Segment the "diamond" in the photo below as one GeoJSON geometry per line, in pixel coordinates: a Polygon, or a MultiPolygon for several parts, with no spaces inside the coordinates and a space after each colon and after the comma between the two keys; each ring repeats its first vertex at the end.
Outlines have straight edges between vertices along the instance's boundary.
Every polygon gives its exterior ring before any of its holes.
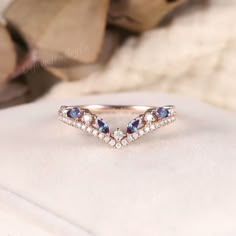
{"type": "Polygon", "coordinates": [[[173,109],[169,109],[169,112],[172,116],[175,112],[175,110],[173,109]]]}
{"type": "Polygon", "coordinates": [[[148,126],[144,128],[144,130],[146,133],[150,132],[150,126],[149,128],[148,126]]]}
{"type": "Polygon", "coordinates": [[[150,127],[151,130],[155,130],[156,128],[154,124],[153,123],[150,127]]]}
{"type": "Polygon", "coordinates": [[[132,133],[134,134],[132,135],[134,139],[136,139],[140,136],[136,133],[132,133]]]}
{"type": "Polygon", "coordinates": [[[87,130],[88,133],[92,133],[93,129],[92,127],[88,127],[87,130]]]}
{"type": "Polygon", "coordinates": [[[124,138],[121,142],[123,146],[124,146],[128,145],[128,141],[125,139],[124,138]]]}
{"type": "Polygon", "coordinates": [[[94,129],[92,133],[94,135],[92,136],[97,136],[98,134],[98,130],[94,129]]]}
{"type": "Polygon", "coordinates": [[[84,132],[86,129],[86,125],[83,124],[81,127],[81,128],[84,132]]]}
{"type": "Polygon", "coordinates": [[[67,112],[67,116],[74,119],[77,118],[81,117],[82,113],[81,113],[80,109],[79,109],[75,107],[71,109],[67,112]]]}
{"type": "Polygon", "coordinates": [[[116,146],[117,149],[120,149],[122,147],[121,143],[117,143],[116,146]]]}
{"type": "Polygon", "coordinates": [[[103,139],[105,135],[102,133],[101,133],[98,135],[99,139],[103,139]]]}
{"type": "Polygon", "coordinates": [[[132,142],[134,140],[132,136],[130,134],[127,138],[128,142],[132,142]]]}
{"type": "Polygon", "coordinates": [[[108,143],[112,146],[114,146],[116,144],[115,140],[111,139],[112,140],[108,143]]]}
{"type": "Polygon", "coordinates": [[[77,128],[81,128],[81,124],[82,126],[81,122],[78,122],[76,125],[77,128]]]}
{"type": "Polygon", "coordinates": [[[124,133],[119,129],[118,128],[115,132],[114,130],[114,135],[113,135],[116,140],[119,141],[124,137],[124,133]]]}
{"type": "Polygon", "coordinates": [[[107,123],[106,123],[101,119],[97,118],[96,120],[96,124],[100,132],[104,133],[106,133],[104,134],[109,133],[109,128],[107,123]]]}
{"type": "Polygon", "coordinates": [[[147,122],[152,122],[154,119],[154,117],[152,113],[151,112],[147,112],[144,117],[144,120],[147,122]]]}
{"type": "Polygon", "coordinates": [[[82,118],[83,122],[87,123],[85,124],[91,123],[92,119],[92,115],[89,113],[85,113],[82,118]]]}
{"type": "Polygon", "coordinates": [[[139,131],[139,135],[141,136],[145,134],[144,130],[142,129],[140,130],[139,131]]]}
{"type": "Polygon", "coordinates": [[[164,118],[168,117],[169,112],[168,109],[164,108],[165,107],[161,107],[156,110],[156,114],[158,117],[163,119],[164,118]]]}
{"type": "Polygon", "coordinates": [[[107,144],[110,140],[110,137],[109,136],[105,136],[104,140],[107,144]]]}

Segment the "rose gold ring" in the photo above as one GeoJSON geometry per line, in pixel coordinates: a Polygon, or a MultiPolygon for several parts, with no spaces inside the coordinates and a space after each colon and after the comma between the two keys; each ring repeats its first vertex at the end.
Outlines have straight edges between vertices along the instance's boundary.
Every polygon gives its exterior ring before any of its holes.
{"type": "Polygon", "coordinates": [[[139,106],[107,105],[79,105],[75,106],[61,106],[59,113],[59,120],[73,127],[78,128],[98,138],[113,147],[119,149],[125,146],[141,137],[150,132],[167,125],[175,121],[176,119],[176,111],[174,105],[169,105],[160,107],[152,106],[139,106]],[[108,113],[114,113],[120,112],[136,113],[139,115],[128,123],[127,128],[125,132],[118,128],[115,131],[111,132],[108,123],[101,118],[100,118],[95,114],[108,113]]]}

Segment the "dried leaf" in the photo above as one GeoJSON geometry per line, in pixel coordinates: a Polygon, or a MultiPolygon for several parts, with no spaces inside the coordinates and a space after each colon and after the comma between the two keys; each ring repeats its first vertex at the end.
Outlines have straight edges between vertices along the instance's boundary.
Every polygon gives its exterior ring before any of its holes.
{"type": "Polygon", "coordinates": [[[84,64],[76,62],[70,61],[64,61],[62,60],[52,64],[52,65],[46,67],[47,70],[56,76],[64,80],[78,80],[85,77],[94,72],[100,69],[108,62],[110,58],[121,43],[124,37],[124,35],[120,32],[116,30],[110,30],[112,29],[108,30],[107,30],[100,55],[99,56],[95,63],[88,64],[84,64]]]}
{"type": "MultiPolygon", "coordinates": [[[[84,63],[89,63],[95,61],[99,53],[103,40],[106,22],[106,17],[110,0],[102,0],[98,1],[90,0],[70,0],[72,1],[58,0],[51,1],[45,0],[15,0],[4,13],[7,20],[23,37],[31,48],[37,48],[39,52],[39,55],[47,55],[51,58],[57,59],[57,56],[61,56],[74,59],[84,63]]],[[[40,59],[44,60],[44,57],[40,59]]]]}

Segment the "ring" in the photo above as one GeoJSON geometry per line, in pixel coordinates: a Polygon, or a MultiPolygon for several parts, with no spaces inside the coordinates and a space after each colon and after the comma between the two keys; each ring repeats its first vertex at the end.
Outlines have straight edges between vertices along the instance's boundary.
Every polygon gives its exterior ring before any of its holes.
{"type": "Polygon", "coordinates": [[[58,113],[59,117],[59,120],[69,125],[82,130],[103,141],[113,147],[119,149],[129,144],[148,133],[155,130],[165,126],[175,121],[176,119],[176,111],[174,105],[169,105],[161,107],[149,106],[145,106],[101,105],[78,105],[76,106],[61,106],[58,113]],[[125,132],[118,128],[112,133],[110,129],[108,123],[101,118],[97,116],[97,114],[104,113],[114,113],[117,112],[123,112],[136,113],[139,115],[128,123],[127,128],[125,132]]]}

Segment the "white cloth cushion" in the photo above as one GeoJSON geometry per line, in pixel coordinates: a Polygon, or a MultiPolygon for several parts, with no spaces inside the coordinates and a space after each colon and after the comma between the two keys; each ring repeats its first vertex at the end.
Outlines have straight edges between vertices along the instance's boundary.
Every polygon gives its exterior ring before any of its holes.
{"type": "MultiPolygon", "coordinates": [[[[63,235],[138,236],[154,236],[158,235],[173,236],[228,236],[236,235],[236,168],[236,118],[235,113],[231,113],[185,98],[163,94],[127,93],[124,94],[85,97],[63,101],[43,101],[0,111],[0,214],[0,235],[18,235],[17,232],[24,236],[33,235],[63,235]],[[148,135],[140,139],[122,150],[113,149],[91,136],[57,121],[57,111],[60,105],[95,103],[159,105],[176,104],[178,113],[178,119],[175,123],[148,135]]],[[[114,114],[112,118],[114,127],[119,127],[120,120],[114,114]]]]}

